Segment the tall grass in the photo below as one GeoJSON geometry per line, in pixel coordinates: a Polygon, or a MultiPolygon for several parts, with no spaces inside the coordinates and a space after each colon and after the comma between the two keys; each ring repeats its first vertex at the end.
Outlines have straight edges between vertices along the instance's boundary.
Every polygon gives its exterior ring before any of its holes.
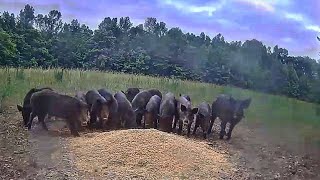
{"type": "Polygon", "coordinates": [[[250,97],[252,98],[252,103],[246,113],[246,120],[242,123],[261,123],[270,129],[276,129],[280,132],[286,129],[290,129],[289,133],[294,133],[304,140],[320,142],[320,126],[319,105],[305,102],[285,97],[265,94],[226,86],[219,86],[211,84],[177,80],[178,79],[158,78],[146,76],[122,74],[123,73],[108,73],[96,71],[65,70],[57,69],[46,70],[40,69],[29,69],[19,70],[5,68],[7,69],[0,69],[0,102],[5,102],[9,104],[21,103],[27,91],[34,87],[51,87],[60,92],[65,94],[74,95],[76,91],[85,91],[96,88],[106,88],[114,92],[124,90],[129,87],[152,88],[156,88],[160,90],[164,93],[171,91],[177,95],[182,94],[189,94],[194,105],[204,101],[211,103],[219,93],[225,93],[231,94],[237,98],[244,99],[250,97]]]}

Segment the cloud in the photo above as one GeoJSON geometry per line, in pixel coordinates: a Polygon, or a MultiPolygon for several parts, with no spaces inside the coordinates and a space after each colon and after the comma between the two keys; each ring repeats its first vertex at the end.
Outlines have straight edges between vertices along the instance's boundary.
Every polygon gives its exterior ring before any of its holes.
{"type": "Polygon", "coordinates": [[[301,24],[306,30],[310,30],[316,32],[320,32],[320,26],[317,25],[312,22],[311,21],[311,20],[305,17],[301,14],[286,12],[284,14],[285,18],[290,19],[288,20],[292,20],[301,24]]]}
{"type": "Polygon", "coordinates": [[[302,14],[299,14],[286,12],[285,14],[284,12],[285,17],[288,19],[289,19],[299,22],[303,22],[304,20],[304,18],[302,14]]]}
{"type": "Polygon", "coordinates": [[[158,2],[163,3],[161,4],[172,6],[179,10],[181,10],[188,13],[205,13],[209,16],[212,16],[214,12],[215,12],[223,7],[226,1],[225,0],[221,0],[217,2],[210,2],[205,5],[196,5],[188,3],[184,2],[186,1],[172,0],[164,0],[158,2]]]}
{"type": "Polygon", "coordinates": [[[320,33],[320,26],[314,25],[308,25],[307,27],[306,25],[306,29],[314,31],[320,33]]]}
{"type": "Polygon", "coordinates": [[[273,4],[268,1],[254,0],[236,0],[236,2],[244,3],[245,4],[255,7],[257,9],[266,11],[270,12],[274,12],[275,10],[275,8],[273,4]]]}
{"type": "Polygon", "coordinates": [[[289,37],[284,37],[286,38],[282,38],[281,40],[286,43],[290,43],[293,42],[293,38],[289,37]]]}

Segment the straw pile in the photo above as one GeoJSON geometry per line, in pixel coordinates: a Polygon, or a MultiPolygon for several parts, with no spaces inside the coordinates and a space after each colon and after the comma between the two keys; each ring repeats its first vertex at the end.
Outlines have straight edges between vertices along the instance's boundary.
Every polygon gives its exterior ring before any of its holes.
{"type": "Polygon", "coordinates": [[[74,154],[76,167],[85,174],[89,175],[96,178],[127,179],[181,179],[217,179],[229,177],[235,169],[226,156],[226,155],[214,150],[205,142],[201,142],[193,140],[180,136],[166,133],[156,130],[150,130],[137,129],[133,130],[123,130],[100,133],[96,133],[84,134],[77,138],[70,139],[70,149],[74,154]]]}

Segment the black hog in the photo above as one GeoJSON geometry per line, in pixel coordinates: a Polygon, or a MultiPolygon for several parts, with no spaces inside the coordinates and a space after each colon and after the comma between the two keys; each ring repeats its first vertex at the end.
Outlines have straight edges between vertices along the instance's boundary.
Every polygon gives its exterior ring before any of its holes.
{"type": "Polygon", "coordinates": [[[198,112],[198,108],[192,108],[191,102],[185,97],[184,96],[180,96],[178,100],[177,99],[176,108],[175,120],[174,122],[173,129],[176,129],[176,125],[178,122],[178,134],[181,134],[183,127],[187,127],[187,134],[189,137],[190,132],[190,129],[194,119],[194,115],[198,112]]]}
{"type": "Polygon", "coordinates": [[[170,93],[165,94],[161,101],[159,113],[160,113],[159,122],[159,126],[158,126],[160,131],[169,132],[173,131],[172,130],[172,125],[173,119],[175,115],[176,111],[176,102],[175,97],[173,93],[169,92],[170,93]]]}
{"type": "Polygon", "coordinates": [[[136,120],[135,118],[135,114],[132,108],[132,106],[128,99],[127,99],[125,94],[122,92],[117,92],[114,96],[118,103],[117,119],[118,117],[119,119],[119,121],[122,127],[125,128],[136,128],[137,126],[136,120]]]}
{"type": "Polygon", "coordinates": [[[128,88],[126,92],[121,91],[126,95],[126,96],[129,101],[132,102],[132,101],[136,95],[140,92],[140,89],[138,88],[128,88]]]}
{"type": "Polygon", "coordinates": [[[146,106],[146,109],[144,115],[144,128],[149,128],[153,127],[153,128],[157,129],[158,119],[159,115],[159,111],[161,100],[161,98],[157,95],[153,95],[150,99],[146,106]]]}
{"type": "Polygon", "coordinates": [[[216,98],[212,105],[212,120],[210,124],[209,131],[210,134],[215,119],[216,119],[218,116],[221,121],[220,139],[223,139],[224,135],[227,135],[227,136],[228,141],[231,137],[232,130],[233,130],[236,124],[240,122],[240,121],[244,116],[244,109],[248,108],[251,102],[251,98],[244,100],[236,100],[232,97],[228,95],[222,94],[216,98]],[[228,133],[226,134],[225,129],[228,122],[230,123],[230,127],[228,133]]]}
{"type": "Polygon", "coordinates": [[[152,96],[156,95],[160,97],[160,100],[162,98],[162,94],[159,90],[155,89],[149,89],[148,91],[150,92],[152,96]]]}
{"type": "Polygon", "coordinates": [[[106,123],[108,120],[110,112],[110,107],[111,101],[107,101],[102,95],[101,96],[97,90],[91,90],[86,93],[85,98],[90,110],[90,120],[88,124],[89,127],[91,128],[95,126],[96,127],[100,127],[105,128],[106,123]],[[97,125],[97,118],[99,121],[98,120],[99,125],[97,125]]]}
{"type": "Polygon", "coordinates": [[[209,104],[205,102],[203,102],[199,104],[198,108],[198,112],[196,116],[196,120],[195,125],[193,131],[193,135],[195,135],[197,128],[200,126],[202,130],[203,134],[203,138],[206,139],[208,132],[210,124],[211,118],[212,118],[211,113],[211,109],[209,104]]]}
{"type": "Polygon", "coordinates": [[[20,111],[22,115],[23,119],[23,123],[26,128],[29,121],[30,114],[32,110],[31,109],[30,101],[31,97],[34,94],[32,93],[38,92],[44,90],[44,89],[53,91],[52,89],[48,87],[43,87],[45,88],[33,88],[30,90],[28,92],[24,98],[22,106],[18,105],[17,106],[18,111],[20,111]]]}
{"type": "Polygon", "coordinates": [[[37,92],[32,95],[30,101],[32,111],[30,117],[28,124],[28,129],[31,129],[33,119],[37,116],[39,121],[42,125],[45,130],[49,130],[48,129],[44,121],[45,116],[48,115],[54,116],[60,118],[65,119],[67,123],[72,135],[79,136],[78,130],[81,126],[81,124],[87,120],[87,116],[88,106],[84,103],[76,98],[65,95],[62,95],[50,90],[44,90],[37,92]]]}
{"type": "Polygon", "coordinates": [[[191,99],[189,95],[181,95],[181,94],[178,96],[184,97],[189,101],[191,102],[191,99]]]}
{"type": "Polygon", "coordinates": [[[152,95],[149,91],[145,90],[146,91],[142,91],[137,94],[132,101],[132,107],[136,115],[136,121],[138,126],[141,126],[142,123],[141,123],[144,112],[147,104],[152,96],[152,95]]]}
{"type": "Polygon", "coordinates": [[[106,129],[116,129],[120,128],[120,122],[118,117],[117,119],[118,103],[117,101],[110,91],[107,90],[103,88],[98,90],[99,94],[105,98],[109,105],[109,114],[108,121],[106,121],[106,123],[104,127],[106,129]]]}

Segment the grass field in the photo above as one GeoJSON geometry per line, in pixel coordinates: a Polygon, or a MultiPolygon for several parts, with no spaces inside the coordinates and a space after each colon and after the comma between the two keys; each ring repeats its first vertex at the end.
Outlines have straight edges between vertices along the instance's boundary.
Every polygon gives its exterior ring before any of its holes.
{"type": "Polygon", "coordinates": [[[62,93],[72,95],[79,90],[84,91],[95,88],[106,88],[114,92],[124,90],[128,87],[153,88],[157,88],[164,93],[170,91],[177,95],[182,94],[190,94],[194,105],[204,101],[211,103],[219,93],[225,93],[231,94],[237,98],[244,99],[250,97],[252,98],[252,103],[246,113],[246,119],[243,123],[262,123],[268,130],[277,132],[285,136],[290,136],[299,137],[298,141],[311,142],[320,145],[320,110],[320,106],[315,104],[305,102],[285,97],[265,94],[237,88],[213,85],[213,84],[202,83],[163,78],[158,78],[145,76],[114,73],[109,73],[94,71],[66,70],[62,72],[60,69],[43,70],[39,69],[0,69],[0,102],[2,106],[9,105],[21,104],[26,92],[33,87],[41,87],[48,86],[53,88],[62,93]]]}

